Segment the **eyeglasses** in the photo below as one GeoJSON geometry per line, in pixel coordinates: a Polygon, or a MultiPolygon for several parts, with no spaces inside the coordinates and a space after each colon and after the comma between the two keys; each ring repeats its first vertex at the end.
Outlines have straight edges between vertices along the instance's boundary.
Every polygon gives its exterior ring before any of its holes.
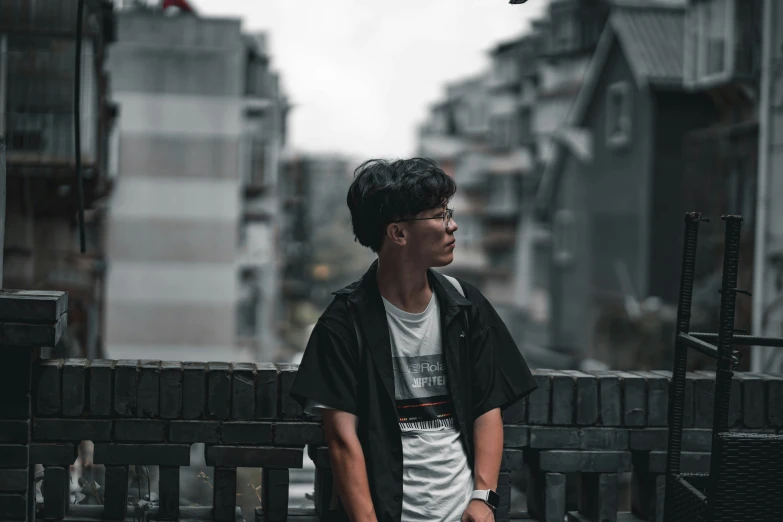
{"type": "Polygon", "coordinates": [[[454,209],[449,207],[446,211],[441,214],[434,216],[426,218],[412,218],[393,221],[394,223],[401,222],[422,220],[441,219],[443,222],[445,228],[448,228],[450,226],[453,216],[454,209]]]}

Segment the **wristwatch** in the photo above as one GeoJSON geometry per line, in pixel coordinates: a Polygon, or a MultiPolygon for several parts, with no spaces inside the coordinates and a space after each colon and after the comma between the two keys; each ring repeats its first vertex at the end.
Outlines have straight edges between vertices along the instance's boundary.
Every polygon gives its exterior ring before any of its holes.
{"type": "Polygon", "coordinates": [[[484,501],[488,505],[494,510],[498,508],[500,499],[499,494],[492,490],[474,490],[471,495],[471,499],[478,499],[484,501]]]}

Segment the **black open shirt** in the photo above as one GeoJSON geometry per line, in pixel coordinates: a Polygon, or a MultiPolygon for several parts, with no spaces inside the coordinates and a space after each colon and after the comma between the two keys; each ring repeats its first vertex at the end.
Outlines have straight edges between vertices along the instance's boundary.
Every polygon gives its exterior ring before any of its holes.
{"type": "MultiPolygon", "coordinates": [[[[335,297],[314,326],[291,391],[291,396],[304,406],[309,399],[358,416],[358,436],[364,452],[371,496],[379,522],[400,522],[402,507],[402,443],[394,397],[394,381],[390,337],[386,314],[376,280],[377,264],[376,260],[361,279],[334,293],[335,297]],[[364,341],[364,353],[359,353],[354,327],[348,311],[348,305],[353,306],[364,341]]],[[[443,353],[449,390],[454,404],[456,423],[471,466],[474,458],[473,423],[476,418],[495,408],[505,409],[534,390],[536,385],[528,367],[505,325],[493,307],[474,286],[459,280],[465,294],[465,298],[439,273],[428,269],[429,283],[439,302],[441,321],[443,353]]],[[[333,520],[348,520],[341,504],[333,520]]]]}

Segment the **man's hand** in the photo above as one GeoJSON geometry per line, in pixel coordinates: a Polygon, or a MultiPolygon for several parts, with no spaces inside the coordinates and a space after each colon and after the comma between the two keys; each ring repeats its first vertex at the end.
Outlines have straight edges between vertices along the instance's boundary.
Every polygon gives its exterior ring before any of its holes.
{"type": "Polygon", "coordinates": [[[472,499],[463,514],[460,522],[495,522],[494,512],[484,501],[476,499],[472,499]]]}

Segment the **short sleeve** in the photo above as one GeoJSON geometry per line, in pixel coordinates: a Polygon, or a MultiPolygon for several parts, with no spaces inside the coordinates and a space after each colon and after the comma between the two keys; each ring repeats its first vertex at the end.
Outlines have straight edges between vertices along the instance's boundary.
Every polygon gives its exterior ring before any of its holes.
{"type": "Polygon", "coordinates": [[[320,404],[327,404],[331,408],[357,414],[357,362],[352,348],[346,339],[324,322],[318,321],[312,332],[297,372],[290,394],[305,410],[309,406],[308,401],[320,404]]]}
{"type": "Polygon", "coordinates": [[[472,394],[474,398],[473,409],[474,419],[489,411],[496,408],[504,410],[536,389],[537,385],[525,360],[507,328],[490,303],[484,300],[479,307],[479,330],[471,340],[471,350],[473,361],[473,387],[472,394]]]}
{"type": "Polygon", "coordinates": [[[304,411],[305,414],[314,417],[321,417],[324,410],[330,409],[334,409],[334,408],[318,402],[308,398],[304,411]]]}

